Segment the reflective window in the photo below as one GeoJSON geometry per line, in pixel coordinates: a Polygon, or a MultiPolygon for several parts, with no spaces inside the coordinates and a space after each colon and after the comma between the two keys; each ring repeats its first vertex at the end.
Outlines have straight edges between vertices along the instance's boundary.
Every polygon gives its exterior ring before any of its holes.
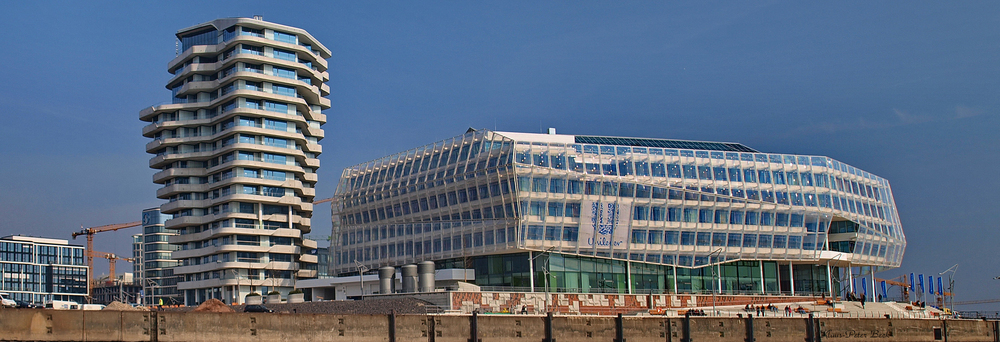
{"type": "Polygon", "coordinates": [[[697,173],[696,169],[694,165],[683,165],[683,175],[685,179],[697,179],[697,173]]]}
{"type": "Polygon", "coordinates": [[[769,171],[767,170],[758,170],[758,182],[762,184],[771,184],[771,175],[769,171]]]}
{"type": "Polygon", "coordinates": [[[677,231],[664,231],[664,244],[671,245],[677,245],[679,242],[679,232],[677,231]]]}
{"type": "Polygon", "coordinates": [[[712,175],[711,168],[706,166],[698,166],[698,171],[699,179],[706,180],[712,180],[712,175]]]}
{"type": "Polygon", "coordinates": [[[695,243],[695,232],[685,231],[681,233],[681,245],[694,245],[695,243]]]}
{"type": "Polygon", "coordinates": [[[776,170],[772,172],[772,173],[774,180],[774,184],[786,184],[784,175],[784,171],[776,170]]]}
{"type": "Polygon", "coordinates": [[[728,169],[729,173],[729,178],[731,181],[738,182],[742,181],[741,176],[741,170],[738,168],[730,168],[728,169]]]}
{"type": "Polygon", "coordinates": [[[727,169],[722,167],[714,167],[713,169],[714,179],[720,181],[728,181],[727,173],[727,169]]]}
{"type": "Polygon", "coordinates": [[[698,232],[697,235],[697,243],[695,243],[699,246],[710,246],[711,244],[711,233],[707,232],[698,232]]]}
{"type": "MultiPolygon", "coordinates": [[[[652,176],[657,177],[666,177],[666,169],[664,163],[655,162],[650,164],[652,176]]],[[[679,173],[679,169],[677,172],[678,172],[677,178],[681,177],[680,176],[679,173]]],[[[676,165],[672,165],[675,166],[676,168],[676,165]]]]}
{"type": "Polygon", "coordinates": [[[681,167],[677,164],[668,164],[667,167],[667,173],[668,177],[673,178],[681,178],[682,176],[681,167]]]}

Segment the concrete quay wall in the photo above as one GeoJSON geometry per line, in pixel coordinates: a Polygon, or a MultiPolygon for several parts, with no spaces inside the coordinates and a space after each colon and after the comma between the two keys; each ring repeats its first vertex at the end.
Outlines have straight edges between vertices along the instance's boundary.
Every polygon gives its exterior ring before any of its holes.
{"type": "Polygon", "coordinates": [[[307,341],[380,342],[556,342],[624,341],[633,342],[731,341],[784,342],[822,341],[831,342],[865,340],[895,342],[946,341],[970,341],[999,342],[997,333],[1000,326],[997,321],[851,318],[792,318],[774,317],[762,318],[557,316],[521,315],[355,315],[320,314],[139,312],[95,311],[72,311],[29,309],[15,310],[0,310],[0,341],[307,341]]]}

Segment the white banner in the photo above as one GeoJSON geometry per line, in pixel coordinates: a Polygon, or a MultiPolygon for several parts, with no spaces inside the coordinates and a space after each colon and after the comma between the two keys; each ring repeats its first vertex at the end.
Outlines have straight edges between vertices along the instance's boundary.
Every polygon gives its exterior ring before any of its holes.
{"type": "Polygon", "coordinates": [[[631,203],[610,203],[587,201],[581,202],[581,212],[579,238],[578,242],[581,248],[591,248],[595,246],[599,248],[610,248],[623,249],[627,248],[628,233],[631,221],[631,203]]]}

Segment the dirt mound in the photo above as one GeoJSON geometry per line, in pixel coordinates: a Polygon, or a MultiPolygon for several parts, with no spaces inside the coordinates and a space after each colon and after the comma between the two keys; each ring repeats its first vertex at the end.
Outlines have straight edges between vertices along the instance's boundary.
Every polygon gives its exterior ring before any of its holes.
{"type": "Polygon", "coordinates": [[[213,298],[208,300],[204,302],[199,306],[192,311],[197,312],[207,312],[226,313],[230,313],[235,311],[232,308],[221,301],[213,298]]]}
{"type": "Polygon", "coordinates": [[[118,311],[147,311],[146,309],[139,307],[132,307],[131,305],[119,302],[120,301],[113,301],[106,306],[103,310],[118,311]]]}

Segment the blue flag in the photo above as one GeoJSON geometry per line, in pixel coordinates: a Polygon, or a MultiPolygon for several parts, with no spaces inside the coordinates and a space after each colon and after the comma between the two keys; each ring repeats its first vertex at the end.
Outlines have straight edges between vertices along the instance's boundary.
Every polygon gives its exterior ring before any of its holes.
{"type": "Polygon", "coordinates": [[[928,294],[934,295],[934,285],[933,276],[928,276],[928,294]]]}
{"type": "Polygon", "coordinates": [[[937,293],[938,295],[942,295],[943,294],[943,290],[942,281],[941,277],[938,277],[937,280],[937,293]]]}
{"type": "Polygon", "coordinates": [[[884,280],[880,282],[880,283],[882,295],[883,297],[887,297],[887,285],[885,280],[884,280]]]}
{"type": "Polygon", "coordinates": [[[914,274],[912,273],[910,273],[910,291],[913,292],[915,291],[914,276],[914,274]]]}
{"type": "Polygon", "coordinates": [[[863,285],[862,290],[862,294],[867,297],[867,283],[866,278],[861,278],[861,281],[863,285]]]}
{"type": "Polygon", "coordinates": [[[920,293],[924,292],[924,275],[922,274],[918,274],[919,290],[920,293]]]}

